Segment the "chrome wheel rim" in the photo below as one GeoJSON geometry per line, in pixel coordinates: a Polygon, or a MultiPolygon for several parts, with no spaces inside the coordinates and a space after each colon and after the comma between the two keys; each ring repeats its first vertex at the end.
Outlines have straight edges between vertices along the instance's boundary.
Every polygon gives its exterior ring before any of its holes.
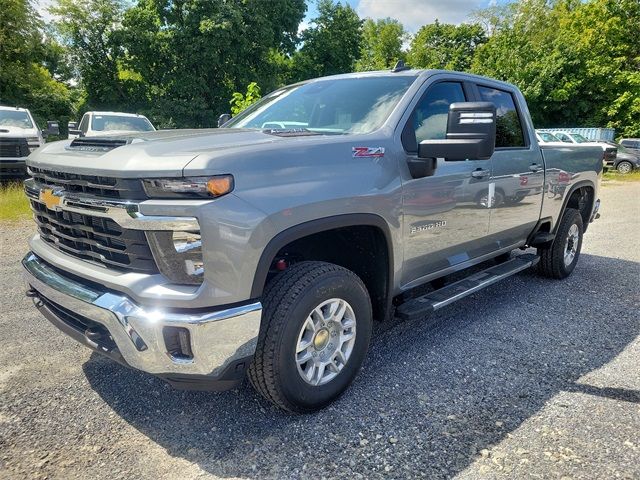
{"type": "Polygon", "coordinates": [[[625,174],[630,172],[631,170],[631,164],[630,164],[627,162],[622,162],[618,165],[617,169],[620,173],[624,173],[625,174]]]}
{"type": "Polygon", "coordinates": [[[565,243],[564,262],[565,266],[569,266],[573,261],[576,255],[579,241],[579,228],[577,224],[573,224],[570,228],[567,236],[566,245],[565,243]]]}
{"type": "Polygon", "coordinates": [[[295,357],[298,373],[305,382],[314,386],[324,385],[334,379],[346,365],[353,351],[356,334],[356,319],[352,307],[344,299],[334,298],[322,303],[312,310],[301,327],[297,341],[295,357]]]}

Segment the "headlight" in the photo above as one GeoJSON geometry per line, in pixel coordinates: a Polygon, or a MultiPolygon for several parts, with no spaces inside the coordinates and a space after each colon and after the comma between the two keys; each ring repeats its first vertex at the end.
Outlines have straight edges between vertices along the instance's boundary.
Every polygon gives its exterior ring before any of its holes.
{"type": "Polygon", "coordinates": [[[222,196],[232,191],[234,187],[234,180],[232,175],[215,175],[217,176],[197,177],[147,179],[143,180],[143,184],[145,191],[150,198],[213,198],[222,196]]]}
{"type": "Polygon", "coordinates": [[[197,285],[202,283],[204,276],[204,264],[202,254],[201,234],[195,232],[169,231],[153,231],[146,233],[154,258],[161,273],[171,281],[180,284],[188,284],[197,285]]]}
{"type": "Polygon", "coordinates": [[[40,141],[39,137],[27,137],[26,140],[28,144],[28,147],[30,151],[31,152],[40,147],[40,141]]]}

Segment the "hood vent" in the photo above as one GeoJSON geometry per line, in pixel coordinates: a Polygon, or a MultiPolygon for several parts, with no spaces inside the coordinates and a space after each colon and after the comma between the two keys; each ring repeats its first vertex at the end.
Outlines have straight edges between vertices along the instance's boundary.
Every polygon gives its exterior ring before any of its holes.
{"type": "Polygon", "coordinates": [[[125,139],[115,139],[95,137],[95,138],[80,137],[73,140],[68,148],[72,150],[95,152],[106,152],[118,147],[126,145],[129,142],[125,139]]]}

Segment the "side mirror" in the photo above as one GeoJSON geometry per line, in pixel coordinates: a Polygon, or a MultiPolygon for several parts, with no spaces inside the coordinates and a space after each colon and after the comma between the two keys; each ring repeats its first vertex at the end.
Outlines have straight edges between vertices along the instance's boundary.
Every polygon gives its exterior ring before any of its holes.
{"type": "Polygon", "coordinates": [[[68,129],[69,131],[73,130],[77,130],[78,126],[78,122],[68,122],[68,129]]]}
{"type": "Polygon", "coordinates": [[[70,135],[74,135],[78,137],[83,137],[84,135],[82,131],[81,130],[73,129],[69,129],[68,134],[70,135]]]}
{"type": "Polygon", "coordinates": [[[496,109],[494,104],[490,102],[462,102],[450,104],[448,116],[446,140],[426,140],[421,142],[419,146],[418,157],[422,159],[430,159],[443,158],[450,161],[471,159],[478,160],[487,160],[494,154],[496,135],[496,109]]]}
{"type": "Polygon", "coordinates": [[[232,118],[232,115],[228,113],[224,113],[219,116],[217,124],[218,128],[222,127],[225,124],[232,118]]]}
{"type": "Polygon", "coordinates": [[[57,121],[47,121],[47,128],[41,132],[43,133],[42,134],[46,136],[51,135],[55,136],[59,135],[60,131],[59,129],[59,125],[57,121]]]}

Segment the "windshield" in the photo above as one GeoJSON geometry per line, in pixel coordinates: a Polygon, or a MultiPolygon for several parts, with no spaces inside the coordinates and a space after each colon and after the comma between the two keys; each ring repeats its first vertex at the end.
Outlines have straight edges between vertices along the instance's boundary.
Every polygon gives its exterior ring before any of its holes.
{"type": "Polygon", "coordinates": [[[381,76],[376,77],[329,79],[284,88],[271,94],[229,122],[225,127],[236,128],[277,129],[302,129],[313,132],[328,134],[368,133],[380,128],[406,91],[415,80],[416,76],[381,76]]]}
{"type": "Polygon", "coordinates": [[[130,131],[139,132],[154,131],[155,129],[146,117],[134,117],[114,115],[93,115],[91,126],[91,130],[98,131],[130,131]]]}
{"type": "Polygon", "coordinates": [[[544,143],[545,142],[560,142],[561,144],[561,140],[554,135],[550,133],[546,132],[539,132],[538,134],[544,143]]]}
{"type": "Polygon", "coordinates": [[[29,116],[26,111],[10,110],[0,110],[0,126],[19,127],[17,128],[30,129],[34,127],[29,116]]]}
{"type": "Polygon", "coordinates": [[[571,135],[573,136],[573,137],[577,144],[578,143],[583,143],[590,142],[590,140],[579,134],[575,133],[571,135]]]}

